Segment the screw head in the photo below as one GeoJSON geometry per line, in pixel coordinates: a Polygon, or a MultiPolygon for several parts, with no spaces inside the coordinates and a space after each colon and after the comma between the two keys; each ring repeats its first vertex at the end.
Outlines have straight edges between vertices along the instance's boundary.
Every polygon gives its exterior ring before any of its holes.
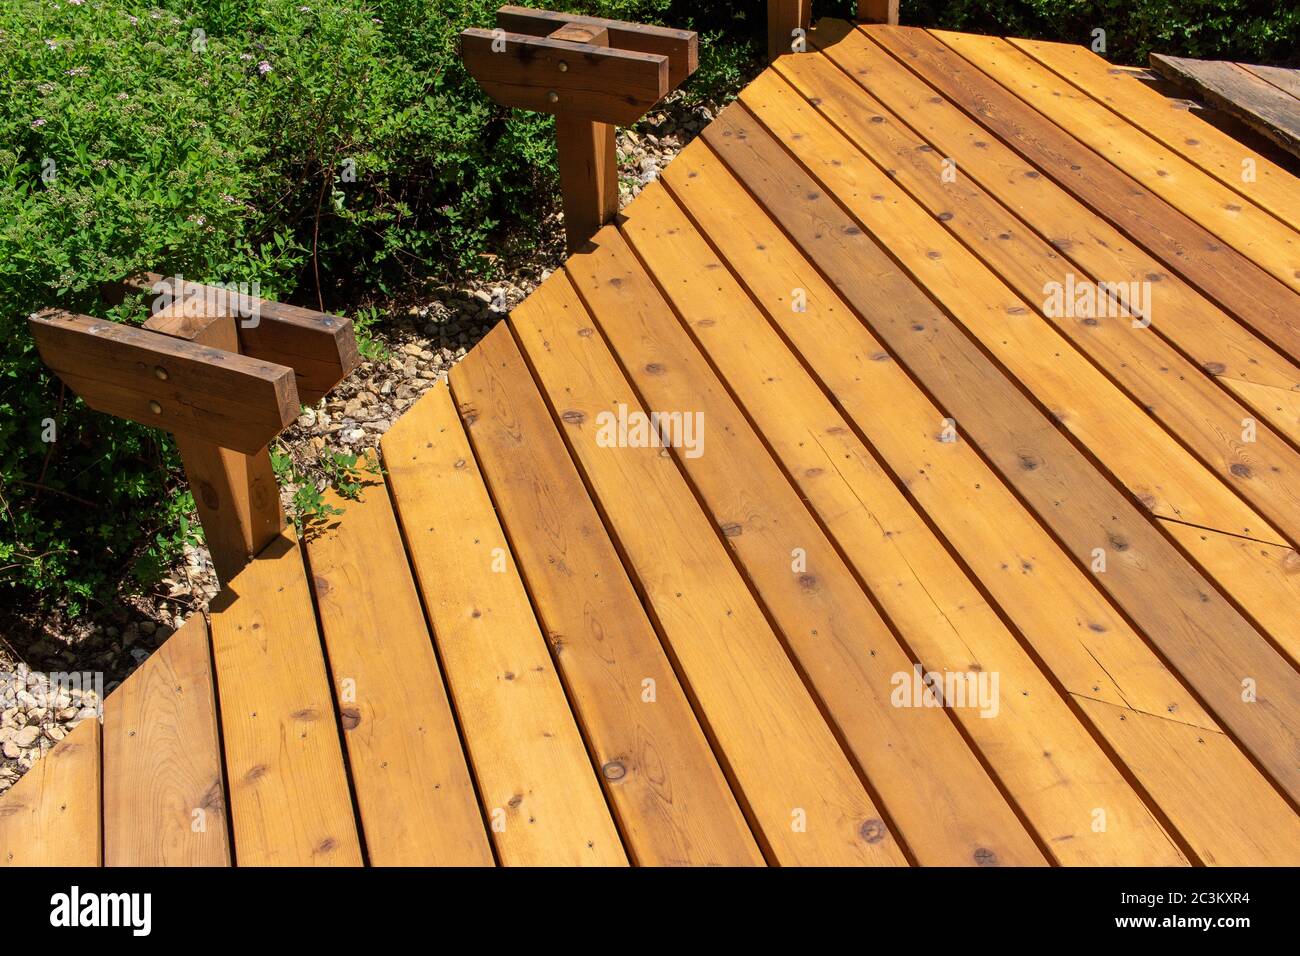
{"type": "Polygon", "coordinates": [[[562,60],[558,62],[557,67],[560,72],[568,72],[568,65],[566,61],[562,60]]]}
{"type": "Polygon", "coordinates": [[[161,366],[156,366],[154,371],[156,378],[163,381],[167,381],[169,377],[167,370],[161,366]]]}
{"type": "Polygon", "coordinates": [[[157,400],[150,400],[149,405],[150,410],[155,414],[162,414],[162,406],[157,400]]]}
{"type": "Polygon", "coordinates": [[[557,92],[552,90],[546,94],[547,101],[553,104],[558,102],[559,96],[557,92]]]}

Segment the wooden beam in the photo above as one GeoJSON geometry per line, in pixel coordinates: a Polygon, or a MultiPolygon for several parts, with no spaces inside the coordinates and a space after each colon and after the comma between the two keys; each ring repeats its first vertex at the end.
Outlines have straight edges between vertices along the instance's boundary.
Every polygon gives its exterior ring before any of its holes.
{"type": "Polygon", "coordinates": [[[687,79],[698,67],[698,35],[692,31],[506,5],[497,10],[497,25],[506,31],[536,36],[551,36],[557,28],[566,25],[603,29],[608,34],[608,45],[614,48],[648,54],[658,54],[669,58],[669,87],[674,88],[687,79]]]}
{"type": "Polygon", "coordinates": [[[768,24],[768,49],[769,59],[775,60],[778,56],[796,51],[797,30],[808,31],[811,20],[811,0],[768,0],[767,14],[768,24]]]}
{"type": "Polygon", "coordinates": [[[649,54],[516,33],[471,28],[461,32],[461,54],[467,68],[491,98],[502,105],[620,125],[634,123],[669,92],[668,58],[660,54],[649,54]]]}
{"type": "MultiPolygon", "coordinates": [[[[562,113],[556,116],[558,158],[568,251],[572,253],[579,248],[605,224],[613,220],[618,210],[616,126],[562,113]]],[[[550,34],[550,38],[598,46],[608,45],[608,30],[602,26],[565,23],[550,34]]]]}
{"type": "Polygon", "coordinates": [[[46,310],[29,318],[29,325],[43,360],[91,409],[247,453],[258,451],[298,416],[299,404],[293,371],[289,368],[177,339],[127,325],[58,310],[46,310]]]}
{"type": "MultiPolygon", "coordinates": [[[[239,315],[239,349],[245,356],[291,367],[295,373],[300,400],[307,405],[314,404],[358,366],[361,360],[351,319],[251,296],[241,297],[218,287],[186,282],[185,306],[174,302],[164,310],[177,319],[176,323],[155,329],[173,335],[185,327],[181,317],[208,314],[211,303],[232,303],[252,316],[239,315]]],[[[103,288],[102,293],[107,302],[120,302],[124,292],[174,296],[175,278],[144,272],[103,288]]]]}
{"type": "Polygon", "coordinates": [[[880,23],[895,25],[899,25],[899,0],[858,0],[857,7],[857,17],[860,21],[880,23]]]}
{"type": "MultiPolygon", "coordinates": [[[[196,505],[217,576],[222,583],[228,582],[253,558],[275,539],[286,523],[267,445],[249,454],[178,434],[175,440],[196,505]]],[[[178,300],[146,321],[146,327],[190,342],[237,354],[241,345],[234,311],[222,303],[206,302],[201,294],[185,300],[178,300]]]]}

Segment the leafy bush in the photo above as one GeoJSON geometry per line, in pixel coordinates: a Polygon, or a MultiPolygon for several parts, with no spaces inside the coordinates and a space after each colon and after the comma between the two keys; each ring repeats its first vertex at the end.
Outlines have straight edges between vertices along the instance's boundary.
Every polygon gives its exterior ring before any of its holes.
{"type": "MultiPolygon", "coordinates": [[[[16,601],[66,604],[74,612],[113,593],[130,567],[143,579],[158,573],[190,532],[178,519],[188,508],[169,440],[150,429],[89,412],[45,370],[31,343],[25,316],[41,307],[58,306],[128,322],[144,319],[140,301],[109,310],[96,300],[99,284],[146,268],[201,281],[258,281],[262,294],[340,308],[361,292],[387,293],[416,279],[491,269],[480,255],[508,229],[527,240],[555,202],[554,143],[547,118],[498,109],[481,94],[456,56],[456,35],[463,26],[492,24],[496,0],[165,0],[150,8],[127,0],[0,0],[0,398],[0,591],[16,601]]],[[[604,16],[698,27],[727,42],[706,42],[693,96],[736,85],[742,73],[756,70],[762,4],[701,18],[667,0],[601,0],[564,6],[604,16]]]]}

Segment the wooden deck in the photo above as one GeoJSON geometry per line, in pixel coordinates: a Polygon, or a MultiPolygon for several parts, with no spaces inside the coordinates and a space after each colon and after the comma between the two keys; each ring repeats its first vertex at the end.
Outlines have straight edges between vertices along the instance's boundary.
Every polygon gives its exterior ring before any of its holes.
{"type": "Polygon", "coordinates": [[[1247,149],[1079,47],[826,20],[804,54],[782,56],[637,198],[397,423],[381,444],[385,474],[327,530],[299,543],[289,530],[224,589],[206,622],[195,618],[109,698],[102,726],[84,723],[0,802],[0,864],[1171,865],[1300,863],[1300,557],[1300,184],[1261,157],[1243,182],[1247,149]],[[912,684],[917,667],[974,694],[941,707],[912,684]],[[680,413],[672,449],[635,427],[640,412],[680,413]],[[1080,290],[1107,283],[1091,306],[1080,290]]]}

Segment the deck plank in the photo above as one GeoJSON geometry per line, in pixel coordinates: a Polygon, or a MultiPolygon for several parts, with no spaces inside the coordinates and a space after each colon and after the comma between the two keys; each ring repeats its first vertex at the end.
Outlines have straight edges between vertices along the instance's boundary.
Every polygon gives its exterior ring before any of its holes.
{"type": "Polygon", "coordinates": [[[1159,303],[1151,327],[1295,442],[1300,442],[1300,369],[1197,290],[1176,271],[1168,268],[1052,179],[1044,175],[994,137],[861,32],[842,24],[821,24],[816,46],[893,115],[891,120],[923,137],[940,155],[956,163],[957,183],[971,178],[1049,244],[1090,273],[1123,282],[1142,281],[1158,283],[1152,293],[1159,303]]]}
{"type": "MultiPolygon", "coordinates": [[[[1117,803],[1141,811],[1120,774],[955,561],[810,376],[662,188],[650,186],[630,209],[622,228],[655,274],[674,277],[664,287],[685,323],[731,387],[798,488],[915,655],[929,671],[997,674],[996,717],[969,704],[951,711],[1058,862],[1095,864],[1176,859],[1166,845],[1151,858],[1140,840],[1094,840],[1082,824],[1096,805],[1117,803]]],[[[727,204],[730,229],[753,208],[727,204]]],[[[743,274],[763,263],[744,261],[743,274]]]]}
{"type": "Polygon", "coordinates": [[[741,102],[823,182],[878,239],[882,237],[905,270],[941,304],[1053,417],[1095,455],[1135,499],[1155,514],[1279,544],[1287,541],[1145,412],[1042,319],[1034,302],[1020,297],[896,184],[897,180],[869,161],[790,86],[769,73],[750,84],[741,94],[741,102]]]}
{"type": "MultiPolygon", "coordinates": [[[[976,865],[995,859],[1017,864],[1042,863],[1042,857],[946,712],[936,708],[896,706],[894,677],[911,673],[914,660],[899,643],[712,371],[619,234],[609,229],[595,238],[593,251],[570,257],[565,267],[647,408],[692,410],[704,420],[706,440],[701,455],[679,454],[683,470],[785,639],[789,649],[915,856],[924,865],[976,865]]],[[[656,245],[661,278],[680,289],[698,262],[662,241],[656,245]]],[[[627,212],[643,220],[653,215],[642,201],[627,212]]],[[[754,362],[752,369],[760,375],[773,373],[754,362]]]]}
{"type": "Polygon", "coordinates": [[[1190,684],[1288,793],[1300,796],[1300,775],[1292,759],[1300,740],[1300,717],[1285,703],[1300,692],[1300,678],[1287,662],[1064,436],[999,369],[910,283],[864,233],[740,106],[733,104],[702,135],[793,237],[912,374],[916,376],[1060,540],[1080,567],[1092,568],[1099,548],[1107,563],[1095,579],[1190,684]],[[1244,682],[1270,687],[1269,695],[1243,700],[1244,682]]]}
{"type": "Polygon", "coordinates": [[[453,394],[505,527],[576,714],[598,767],[632,859],[639,865],[761,865],[765,862],[686,696],[509,331],[503,322],[484,338],[450,376],[453,394]]]}
{"type": "Polygon", "coordinates": [[[1152,54],[1149,62],[1155,70],[1246,123],[1250,127],[1296,155],[1300,155],[1300,99],[1254,72],[1255,68],[1224,61],[1211,61],[1152,54]]]}
{"type": "Polygon", "coordinates": [[[492,504],[446,385],[437,385],[406,413],[382,441],[384,462],[465,743],[499,859],[503,865],[625,866],[626,855],[492,504]]]}
{"type": "Polygon", "coordinates": [[[0,867],[95,867],[101,865],[101,729],[98,719],[85,719],[45,755],[39,756],[33,766],[0,800],[0,867]]]}
{"type": "MultiPolygon", "coordinates": [[[[1300,540],[1300,455],[1250,409],[1240,404],[1149,328],[1135,328],[1130,316],[1067,317],[1039,308],[1040,314],[1165,427],[1168,433],[1210,466],[1216,475],[1262,514],[1274,519],[1283,534],[1267,536],[1273,544],[1300,540]]],[[[1038,302],[1049,283],[1064,284],[1070,264],[1061,251],[1024,229],[1013,216],[965,177],[945,183],[942,173],[943,157],[904,128],[859,86],[822,57],[786,57],[776,67],[810,103],[924,208],[973,251],[1029,304],[1038,302]]],[[[1255,613],[1279,642],[1290,642],[1298,625],[1294,614],[1283,612],[1268,596],[1287,589],[1281,564],[1250,550],[1227,560],[1219,548],[1198,549],[1199,538],[1192,538],[1190,550],[1204,569],[1225,589],[1255,613]]],[[[1163,512],[1161,516],[1203,525],[1222,512],[1202,496],[1201,516],[1163,512]]],[[[846,160],[819,147],[832,163],[846,160]]],[[[1196,485],[1183,494],[1197,497],[1196,485]]],[[[1185,467],[1201,467],[1183,457],[1185,467]]],[[[1075,281],[1091,281],[1084,272],[1075,281]]]]}
{"type": "Polygon", "coordinates": [[[1183,104],[1168,98],[1125,70],[1115,69],[1110,63],[1087,48],[1075,44],[1008,38],[1011,44],[1110,109],[1123,120],[1133,124],[1249,200],[1271,213],[1283,223],[1300,224],[1300,185],[1291,174],[1196,115],[1183,104]],[[1245,161],[1250,160],[1252,178],[1245,176],[1245,161]]]}
{"type": "Polygon", "coordinates": [[[600,447],[596,442],[598,416],[623,408],[644,413],[566,276],[558,272],[510,315],[511,325],[596,499],[694,700],[703,723],[770,860],[782,864],[899,865],[907,862],[894,835],[851,766],[707,518],[701,512],[673,459],[654,446],[600,447]]]}
{"type": "Polygon", "coordinates": [[[333,489],[326,492],[326,502],[344,513],[307,539],[308,560],[349,759],[350,770],[370,863],[379,866],[492,866],[494,861],[480,808],[387,490],[382,478],[363,472],[360,500],[345,500],[333,489]]]}
{"type": "Polygon", "coordinates": [[[231,857],[207,622],[197,613],[104,701],[103,739],[104,862],[106,866],[229,866],[231,857]]]}
{"type": "Polygon", "coordinates": [[[1101,156],[1148,187],[1153,192],[1241,252],[1292,289],[1300,292],[1300,234],[1251,203],[1243,203],[1235,192],[1092,99],[1001,38],[934,30],[932,34],[1058,126],[1081,140],[1101,156]]]}
{"type": "MultiPolygon", "coordinates": [[[[1218,733],[1217,725],[1018,502],[967,441],[935,442],[943,417],[774,224],[757,214],[755,201],[708,150],[692,144],[665,172],[664,182],[718,248],[752,296],[854,424],[992,598],[1033,655],[1074,699],[1086,696],[1127,711],[1166,715],[1208,733],[1218,733]],[[790,304],[791,289],[803,289],[807,311],[795,313],[790,304]]],[[[1290,807],[1257,816],[1240,814],[1240,806],[1278,807],[1277,792],[1240,754],[1218,771],[1214,790],[1200,790],[1207,750],[1183,735],[1158,743],[1144,736],[1122,734],[1094,721],[1093,725],[1129,768],[1160,764],[1160,777],[1153,781],[1160,807],[1198,855],[1235,854],[1243,827],[1257,840],[1268,840],[1273,827],[1289,828],[1290,807]],[[1183,786],[1164,786],[1165,776],[1183,786]]],[[[1106,806],[1109,839],[1056,844],[1053,851],[1071,861],[1099,850],[1113,859],[1176,860],[1162,834],[1140,812],[1134,830],[1118,815],[1129,803],[1103,798],[1092,804],[1106,806]]],[[[906,524],[884,523],[886,542],[915,555],[906,524]]],[[[929,573],[917,576],[925,589],[937,591],[947,579],[929,573]]],[[[762,335],[747,326],[731,336],[748,344],[762,335]]],[[[883,513],[885,495],[866,496],[873,513],[883,513]]],[[[882,592],[896,583],[886,576],[882,592]]],[[[848,463],[837,455],[837,470],[848,463]]]]}
{"type": "Polygon", "coordinates": [[[1136,180],[1092,152],[1081,141],[1054,124],[924,30],[870,25],[860,29],[1011,149],[1037,167],[1031,172],[1049,177],[1179,273],[1235,317],[1296,362],[1300,362],[1300,317],[1296,316],[1295,292],[1195,221],[1169,205],[1136,180]]]}
{"type": "Polygon", "coordinates": [[[211,631],[224,743],[235,857],[240,865],[285,866],[329,866],[360,865],[362,857],[334,709],[308,582],[296,537],[289,527],[230,582],[211,604],[211,631]]]}

